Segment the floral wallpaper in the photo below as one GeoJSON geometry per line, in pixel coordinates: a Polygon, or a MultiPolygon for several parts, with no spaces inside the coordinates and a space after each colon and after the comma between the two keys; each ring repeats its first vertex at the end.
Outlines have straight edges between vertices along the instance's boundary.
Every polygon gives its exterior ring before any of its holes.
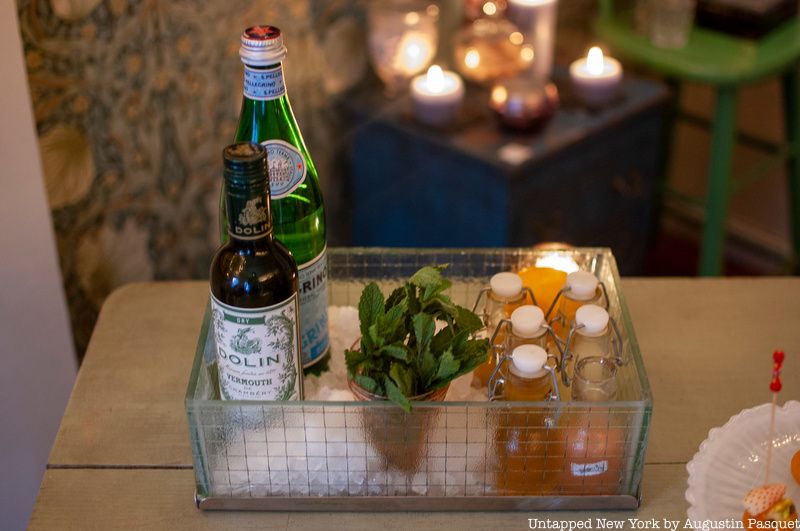
{"type": "Polygon", "coordinates": [[[211,256],[218,243],[217,216],[222,148],[232,140],[241,102],[242,67],[238,55],[238,39],[243,27],[266,22],[283,28],[289,53],[286,74],[294,109],[322,177],[329,212],[336,212],[338,191],[330,175],[336,146],[330,141],[336,122],[327,108],[330,100],[359,81],[366,69],[362,13],[352,0],[317,2],[310,0],[230,0],[222,3],[183,0],[19,0],[18,11],[48,193],[77,350],[84,351],[103,300],[114,288],[129,282],[163,279],[206,278],[211,256]]]}

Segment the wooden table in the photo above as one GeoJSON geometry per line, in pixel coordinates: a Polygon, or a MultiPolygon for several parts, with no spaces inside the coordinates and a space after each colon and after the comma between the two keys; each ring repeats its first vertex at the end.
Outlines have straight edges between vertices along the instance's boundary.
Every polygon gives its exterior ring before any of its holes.
{"type": "Polygon", "coordinates": [[[782,400],[800,397],[800,278],[766,279],[625,279],[623,283],[654,395],[654,415],[644,474],[644,501],[638,512],[578,513],[229,513],[198,511],[193,502],[194,479],[183,400],[207,294],[205,282],[165,282],[128,285],[111,294],[103,308],[51,454],[30,525],[31,529],[204,529],[209,528],[268,529],[304,528],[325,529],[528,529],[528,518],[583,519],[602,516],[621,521],[630,517],[685,520],[687,505],[683,497],[687,479],[686,466],[711,427],[718,426],[740,410],[768,401],[769,354],[777,346],[787,351],[782,400]]]}

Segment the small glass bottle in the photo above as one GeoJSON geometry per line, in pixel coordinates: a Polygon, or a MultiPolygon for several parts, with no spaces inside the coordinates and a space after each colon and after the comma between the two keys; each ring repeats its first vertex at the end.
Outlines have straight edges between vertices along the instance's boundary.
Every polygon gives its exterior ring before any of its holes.
{"type": "MultiPolygon", "coordinates": [[[[518,495],[547,494],[553,492],[557,475],[551,468],[555,468],[549,455],[563,455],[563,443],[552,441],[551,427],[555,422],[545,409],[520,406],[512,409],[508,414],[500,414],[495,435],[499,463],[496,481],[500,493],[518,495]]],[[[551,373],[547,367],[547,352],[537,345],[526,344],[518,347],[512,353],[504,379],[504,399],[510,401],[537,402],[552,399],[553,383],[551,373]]]]}
{"type": "Polygon", "coordinates": [[[547,346],[547,333],[548,329],[544,317],[544,313],[539,307],[531,305],[524,305],[514,310],[511,315],[510,320],[510,328],[506,338],[505,348],[505,352],[512,352],[518,347],[525,344],[537,345],[545,350],[547,346]]]}
{"type": "MultiPolygon", "coordinates": [[[[557,312],[551,323],[555,332],[561,339],[565,341],[574,320],[577,309],[586,304],[600,304],[605,298],[604,293],[600,288],[600,284],[596,276],[586,271],[576,271],[568,274],[565,284],[553,305],[558,304],[557,312]]],[[[547,312],[549,317],[552,308],[547,312]]]]}
{"type": "Polygon", "coordinates": [[[519,346],[512,351],[511,362],[508,368],[508,373],[505,378],[504,393],[505,399],[511,401],[543,401],[549,399],[553,390],[551,373],[546,366],[548,357],[546,351],[540,346],[528,344],[524,344],[519,346]]]}
{"type": "MultiPolygon", "coordinates": [[[[609,324],[610,320],[608,312],[602,307],[592,304],[587,304],[577,309],[572,327],[568,334],[562,358],[562,384],[567,385],[570,379],[569,375],[574,375],[574,367],[580,359],[588,357],[607,358],[612,359],[613,349],[613,336],[609,324]]],[[[560,392],[566,393],[563,387],[560,392]]]]}
{"type": "Polygon", "coordinates": [[[613,495],[618,493],[623,486],[625,457],[629,452],[626,436],[627,413],[621,413],[602,406],[601,403],[615,400],[617,395],[617,366],[611,357],[588,356],[578,359],[572,381],[572,400],[592,403],[578,404],[559,419],[559,429],[553,430],[563,438],[565,466],[558,483],[565,494],[613,495]]]}
{"type": "MultiPolygon", "coordinates": [[[[505,343],[506,337],[506,330],[500,330],[496,335],[497,328],[503,321],[509,319],[514,310],[526,303],[526,296],[531,291],[523,287],[522,280],[517,274],[510,272],[501,272],[492,276],[490,280],[490,288],[482,291],[481,295],[485,295],[485,301],[481,315],[487,334],[494,334],[494,341],[491,345],[487,362],[476,368],[473,374],[472,386],[478,388],[485,387],[497,363],[497,354],[505,343]]],[[[480,295],[472,310],[476,311],[480,303],[480,295]]]]}
{"type": "Polygon", "coordinates": [[[486,301],[483,313],[484,322],[490,332],[494,331],[502,319],[508,319],[514,310],[525,303],[526,292],[523,289],[522,279],[516,273],[508,272],[502,272],[492,276],[490,280],[490,288],[486,295],[486,301]]]}

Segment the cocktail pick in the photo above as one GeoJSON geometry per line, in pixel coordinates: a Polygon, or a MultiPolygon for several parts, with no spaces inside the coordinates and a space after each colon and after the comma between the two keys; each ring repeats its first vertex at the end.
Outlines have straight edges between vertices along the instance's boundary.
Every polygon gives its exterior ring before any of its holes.
{"type": "Polygon", "coordinates": [[[770,425],[769,428],[767,453],[766,460],[766,470],[764,484],[767,485],[769,481],[774,433],[775,415],[777,404],[777,396],[782,387],[780,376],[782,366],[785,356],[783,350],[776,350],[773,354],[773,363],[772,378],[769,387],[773,394],[771,409],[770,425]]]}

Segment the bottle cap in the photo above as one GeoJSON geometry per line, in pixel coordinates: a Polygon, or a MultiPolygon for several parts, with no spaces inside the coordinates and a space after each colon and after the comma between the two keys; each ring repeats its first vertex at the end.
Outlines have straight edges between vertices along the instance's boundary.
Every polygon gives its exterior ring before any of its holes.
{"type": "Polygon", "coordinates": [[[278,64],[285,58],[287,51],[283,43],[281,31],[279,28],[267,25],[259,25],[245,29],[241,37],[241,46],[239,52],[240,57],[245,64],[253,66],[268,66],[278,64]]]}
{"type": "Polygon", "coordinates": [[[259,144],[248,142],[242,142],[229,145],[223,150],[223,171],[226,182],[235,186],[250,186],[259,184],[267,180],[267,156],[266,149],[259,144]]]}
{"type": "Polygon", "coordinates": [[[587,304],[577,309],[575,317],[575,322],[584,326],[579,332],[590,335],[599,334],[605,330],[609,321],[609,314],[605,309],[597,305],[587,304]]]}
{"type": "Polygon", "coordinates": [[[572,298],[579,300],[587,300],[593,297],[598,286],[598,279],[591,273],[584,271],[576,271],[567,275],[566,284],[570,291],[572,298]]]}
{"type": "Polygon", "coordinates": [[[514,372],[520,376],[527,378],[535,378],[543,376],[547,372],[544,368],[547,361],[547,354],[544,349],[536,345],[525,344],[514,349],[512,355],[512,363],[514,372]]]}
{"type": "Polygon", "coordinates": [[[503,273],[498,273],[491,277],[490,282],[491,291],[497,296],[505,299],[517,297],[522,290],[522,280],[520,276],[514,273],[508,272],[501,272],[503,273]]]}
{"type": "Polygon", "coordinates": [[[512,326],[513,334],[520,337],[527,338],[535,337],[541,335],[544,331],[543,327],[544,321],[544,313],[539,307],[531,305],[524,305],[514,310],[510,317],[512,326]]]}

